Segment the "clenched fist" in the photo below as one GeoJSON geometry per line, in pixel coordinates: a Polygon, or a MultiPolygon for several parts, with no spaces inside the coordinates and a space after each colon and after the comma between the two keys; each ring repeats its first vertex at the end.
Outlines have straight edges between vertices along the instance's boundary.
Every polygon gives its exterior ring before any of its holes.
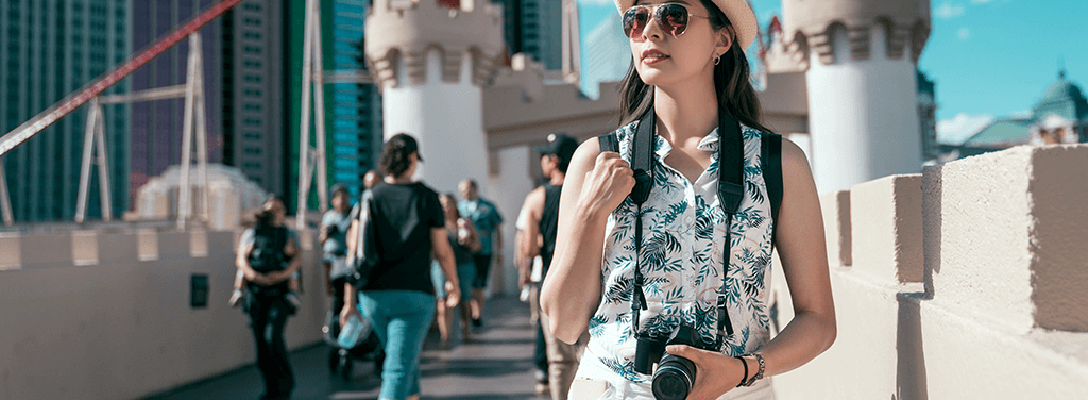
{"type": "Polygon", "coordinates": [[[597,157],[593,169],[586,172],[582,186],[580,204],[587,207],[594,212],[604,211],[606,213],[610,213],[618,207],[630,193],[635,183],[632,170],[628,162],[622,159],[621,154],[614,152],[601,152],[597,157]]]}

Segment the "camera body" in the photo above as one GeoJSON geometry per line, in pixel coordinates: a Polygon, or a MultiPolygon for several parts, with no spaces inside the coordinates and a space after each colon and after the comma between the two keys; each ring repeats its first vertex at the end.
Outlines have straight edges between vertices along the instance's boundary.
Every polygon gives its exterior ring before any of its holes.
{"type": "Polygon", "coordinates": [[[651,387],[656,400],[684,400],[690,392],[695,381],[697,372],[695,364],[686,358],[665,352],[665,347],[672,345],[685,345],[703,350],[716,351],[715,343],[704,341],[692,325],[684,323],[668,336],[649,334],[640,334],[637,339],[634,366],[636,372],[647,374],[651,372],[653,363],[658,363],[657,371],[653,371],[651,387]]]}

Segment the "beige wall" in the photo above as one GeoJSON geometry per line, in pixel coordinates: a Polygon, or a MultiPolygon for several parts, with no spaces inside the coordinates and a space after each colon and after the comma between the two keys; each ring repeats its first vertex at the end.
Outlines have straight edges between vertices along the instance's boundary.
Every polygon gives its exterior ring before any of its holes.
{"type": "MultiPolygon", "coordinates": [[[[0,236],[0,357],[0,400],[55,399],[133,399],[241,367],[254,361],[253,341],[243,313],[226,305],[235,269],[233,263],[237,232],[105,232],[85,231],[68,234],[10,235],[0,236]],[[209,275],[208,307],[204,309],[190,309],[189,298],[190,275],[197,272],[209,275]]],[[[312,233],[304,231],[303,307],[288,323],[286,336],[291,347],[295,348],[318,341],[327,305],[319,253],[311,250],[312,233]]]]}
{"type": "MultiPolygon", "coordinates": [[[[806,366],[773,378],[779,399],[1022,399],[1027,398],[1088,399],[1088,293],[1088,245],[1088,213],[1082,205],[1088,198],[1088,187],[1080,173],[1088,164],[1088,145],[1065,146],[1021,147],[974,157],[925,170],[922,175],[893,176],[859,184],[845,192],[828,193],[821,197],[827,235],[839,334],[833,347],[806,366]]],[[[777,324],[787,323],[794,315],[779,264],[770,275],[777,324]]]]}

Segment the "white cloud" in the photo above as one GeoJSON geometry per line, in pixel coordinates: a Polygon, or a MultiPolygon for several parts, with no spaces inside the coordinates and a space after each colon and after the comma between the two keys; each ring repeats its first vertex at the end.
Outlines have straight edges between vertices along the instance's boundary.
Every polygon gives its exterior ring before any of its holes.
{"type": "Polygon", "coordinates": [[[958,37],[961,39],[967,39],[970,35],[970,30],[966,28],[960,28],[958,32],[958,37]]]}
{"type": "Polygon", "coordinates": [[[961,113],[950,119],[942,120],[937,122],[937,130],[938,142],[945,143],[959,144],[971,136],[979,132],[995,119],[992,115],[970,115],[965,113],[961,113]]]}
{"type": "Polygon", "coordinates": [[[965,7],[961,5],[954,5],[950,3],[946,2],[940,5],[937,9],[937,13],[936,13],[938,17],[946,19],[962,15],[964,12],[965,7]]]}

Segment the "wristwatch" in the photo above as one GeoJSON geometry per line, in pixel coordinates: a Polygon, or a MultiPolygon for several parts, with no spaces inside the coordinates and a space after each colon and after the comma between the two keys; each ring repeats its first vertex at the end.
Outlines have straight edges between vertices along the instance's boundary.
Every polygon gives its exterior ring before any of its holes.
{"type": "Polygon", "coordinates": [[[751,356],[755,357],[759,364],[759,367],[755,374],[746,382],[741,386],[751,386],[757,381],[764,378],[765,364],[763,356],[759,353],[752,353],[751,356]]]}

